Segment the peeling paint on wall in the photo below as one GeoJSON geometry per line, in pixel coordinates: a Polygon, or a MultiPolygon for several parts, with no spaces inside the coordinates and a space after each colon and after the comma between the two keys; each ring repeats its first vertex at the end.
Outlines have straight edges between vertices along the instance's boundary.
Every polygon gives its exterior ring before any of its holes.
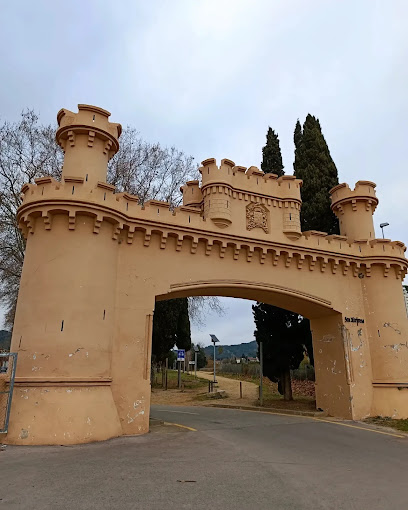
{"type": "Polygon", "coordinates": [[[28,437],[29,433],[29,431],[25,429],[21,429],[20,435],[20,439],[26,439],[28,437]]]}
{"type": "Polygon", "coordinates": [[[77,348],[74,352],[69,354],[69,357],[71,357],[85,348],[81,347],[81,348],[77,348]]]}
{"type": "Polygon", "coordinates": [[[386,329],[386,327],[390,328],[396,332],[397,334],[401,334],[401,331],[397,328],[397,324],[394,323],[394,324],[387,322],[383,325],[386,329]]]}
{"type": "Polygon", "coordinates": [[[399,352],[402,347],[408,348],[408,339],[405,343],[393,344],[387,344],[382,347],[386,348],[388,347],[397,352],[399,352]]]}

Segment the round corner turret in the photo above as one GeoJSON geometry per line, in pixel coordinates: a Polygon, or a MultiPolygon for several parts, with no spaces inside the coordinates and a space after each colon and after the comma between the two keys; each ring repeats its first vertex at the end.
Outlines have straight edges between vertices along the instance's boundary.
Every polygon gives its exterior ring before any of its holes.
{"type": "Polygon", "coordinates": [[[203,161],[200,170],[202,177],[202,193],[204,205],[204,218],[210,218],[217,227],[222,228],[228,227],[232,223],[231,216],[232,182],[236,167],[234,162],[228,159],[221,160],[221,164],[219,168],[214,157],[203,161]]]}
{"type": "Polygon", "coordinates": [[[200,186],[198,180],[194,180],[192,181],[188,181],[185,185],[180,188],[180,190],[183,194],[183,205],[193,207],[200,208],[202,203],[203,197],[200,186]]]}
{"type": "Polygon", "coordinates": [[[340,234],[352,241],[360,239],[366,239],[370,240],[375,238],[373,219],[373,215],[378,203],[375,191],[376,184],[370,181],[365,181],[361,180],[356,183],[354,190],[351,190],[347,184],[341,183],[330,190],[331,200],[331,208],[339,220],[340,234]]]}
{"type": "Polygon", "coordinates": [[[83,177],[86,183],[95,184],[99,181],[106,182],[107,166],[109,161],[119,149],[119,138],[122,132],[122,125],[109,122],[110,112],[101,108],[92,105],[78,104],[78,114],[66,109],[61,109],[56,116],[59,127],[56,133],[56,140],[65,153],[63,169],[63,176],[70,176],[83,177]]]}

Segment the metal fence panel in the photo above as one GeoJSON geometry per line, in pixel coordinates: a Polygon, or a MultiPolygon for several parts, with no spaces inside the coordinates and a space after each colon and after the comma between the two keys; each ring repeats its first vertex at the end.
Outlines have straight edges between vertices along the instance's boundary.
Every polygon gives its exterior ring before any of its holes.
{"type": "Polygon", "coordinates": [[[0,353],[0,433],[7,433],[13,392],[17,360],[17,353],[0,353]]]}

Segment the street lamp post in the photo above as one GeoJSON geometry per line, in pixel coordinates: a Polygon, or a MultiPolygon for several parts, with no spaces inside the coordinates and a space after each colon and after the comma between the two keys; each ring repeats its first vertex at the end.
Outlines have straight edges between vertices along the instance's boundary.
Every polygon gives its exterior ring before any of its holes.
{"type": "Polygon", "coordinates": [[[381,222],[380,227],[382,231],[382,235],[384,240],[384,227],[389,226],[389,223],[385,222],[386,223],[382,223],[381,222]]]}
{"type": "Polygon", "coordinates": [[[197,358],[199,350],[199,348],[196,344],[194,347],[195,355],[195,359],[194,363],[195,369],[195,378],[197,378],[197,358]]]}
{"type": "Polygon", "coordinates": [[[211,340],[214,346],[214,378],[213,382],[216,383],[216,353],[215,344],[220,341],[218,339],[215,335],[211,334],[210,333],[211,340]]]}

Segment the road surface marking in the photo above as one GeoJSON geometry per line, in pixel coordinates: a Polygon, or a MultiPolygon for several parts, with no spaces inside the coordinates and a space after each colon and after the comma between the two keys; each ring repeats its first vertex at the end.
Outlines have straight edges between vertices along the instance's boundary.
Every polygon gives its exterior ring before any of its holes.
{"type": "Polygon", "coordinates": [[[182,414],[195,415],[199,415],[199,413],[189,412],[178,411],[170,410],[154,410],[154,412],[160,412],[177,413],[182,414]]]}
{"type": "Polygon", "coordinates": [[[164,422],[164,425],[169,425],[178,427],[186,429],[192,431],[197,431],[197,429],[180,424],[168,422],[164,422]]]}
{"type": "Polygon", "coordinates": [[[348,427],[362,430],[376,433],[390,436],[399,438],[403,438],[407,437],[407,436],[400,434],[393,433],[385,431],[381,431],[376,429],[368,428],[350,424],[344,423],[337,421],[327,420],[319,418],[311,418],[317,421],[348,427]]]}
{"type": "Polygon", "coordinates": [[[326,420],[321,418],[299,415],[295,415],[284,413],[265,411],[252,410],[248,409],[230,408],[225,408],[217,407],[217,409],[226,409],[244,412],[250,412],[264,414],[283,416],[289,417],[300,418],[323,422],[353,428],[376,433],[393,437],[402,438],[407,438],[407,435],[398,434],[385,431],[381,431],[376,429],[368,428],[350,424],[344,423],[339,421],[331,420],[326,420]]]}

